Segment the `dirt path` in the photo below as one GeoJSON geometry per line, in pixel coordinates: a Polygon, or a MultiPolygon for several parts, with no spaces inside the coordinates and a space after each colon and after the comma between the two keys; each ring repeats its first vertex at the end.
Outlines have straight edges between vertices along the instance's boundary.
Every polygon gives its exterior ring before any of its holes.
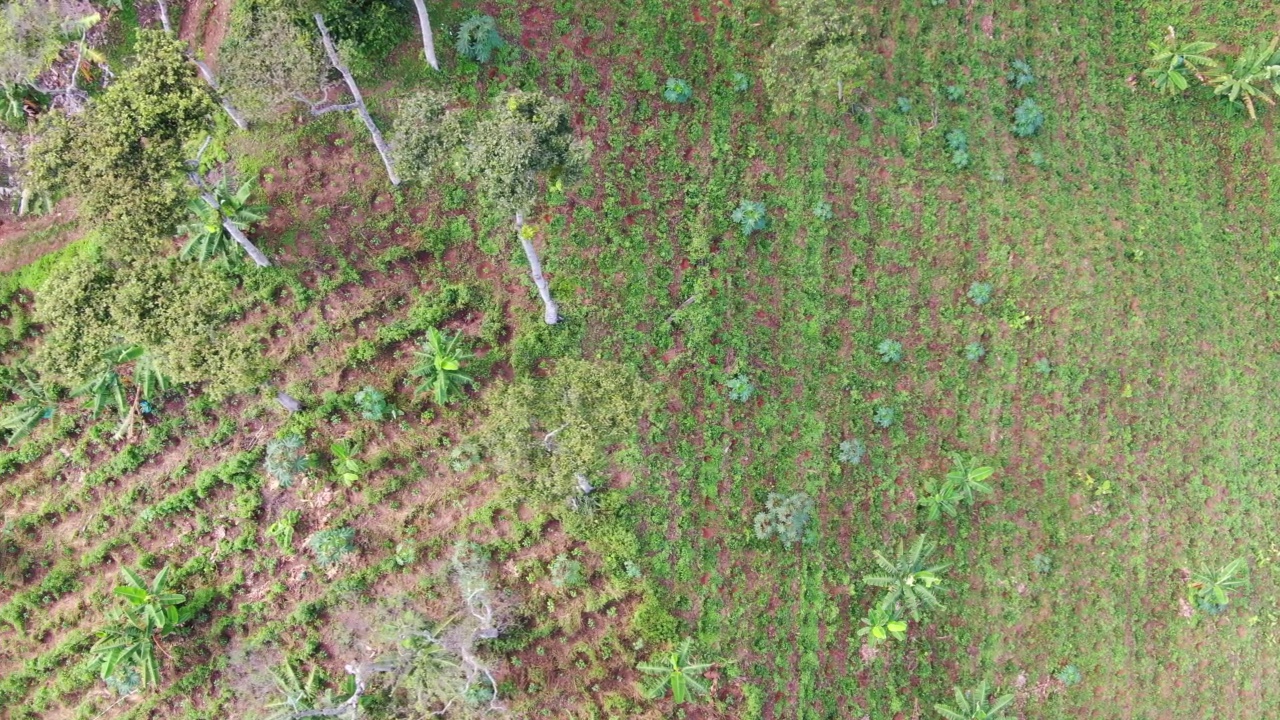
{"type": "Polygon", "coordinates": [[[191,43],[203,60],[208,63],[211,69],[216,70],[218,52],[229,23],[229,15],[233,0],[190,0],[183,12],[179,29],[179,38],[191,43]]]}

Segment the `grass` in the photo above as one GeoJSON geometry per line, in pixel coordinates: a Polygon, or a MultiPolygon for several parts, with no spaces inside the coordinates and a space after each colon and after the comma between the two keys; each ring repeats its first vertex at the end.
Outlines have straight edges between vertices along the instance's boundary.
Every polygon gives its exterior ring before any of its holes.
{"type": "Polygon", "coordinates": [[[635,695],[632,666],[652,652],[630,623],[647,593],[674,612],[703,660],[728,661],[705,716],[787,718],[914,716],[981,680],[1010,693],[1025,717],[1266,717],[1277,712],[1276,495],[1275,305],[1272,112],[1255,123],[1202,97],[1170,101],[1126,84],[1163,28],[1241,45],[1266,19],[1263,2],[1029,3],[999,10],[984,31],[985,6],[879,5],[872,15],[875,78],[859,99],[871,112],[773,119],[756,77],[745,95],[733,90],[733,72],[751,73],[770,24],[704,5],[693,11],[648,0],[624,13],[612,4],[494,5],[504,34],[520,19],[530,47],[492,70],[445,59],[442,77],[405,60],[388,64],[379,103],[429,83],[481,101],[508,86],[540,87],[569,96],[596,148],[591,175],[545,204],[546,268],[568,321],[554,332],[538,326],[536,300],[503,220],[475,210],[466,190],[445,185],[387,196],[377,161],[357,125],[331,115],[299,132],[268,127],[228,144],[241,167],[261,168],[277,211],[264,246],[280,253],[281,269],[245,282],[260,299],[240,330],[264,336],[276,384],[304,400],[306,414],[285,418],[267,391],[222,404],[174,400],[135,447],[112,446],[109,431],[60,420],[1,458],[7,539],[0,616],[22,628],[3,631],[0,694],[16,717],[93,717],[108,705],[76,658],[93,637],[115,562],[173,563],[183,587],[212,592],[207,616],[184,632],[160,692],[116,709],[120,717],[220,717],[243,708],[233,692],[241,651],[262,643],[340,671],[342,617],[371,597],[405,592],[428,611],[448,608],[447,555],[458,536],[488,543],[506,586],[524,599],[528,619],[496,646],[511,707],[534,717],[657,717],[664,709],[635,695]],[[447,471],[449,452],[478,421],[474,400],[424,419],[404,380],[412,360],[405,342],[426,323],[455,322],[484,339],[490,373],[533,373],[544,356],[580,354],[632,362],[659,386],[664,402],[623,458],[631,496],[618,512],[640,539],[639,581],[611,577],[590,544],[565,533],[552,511],[499,493],[482,471],[447,471]],[[855,631],[877,593],[861,584],[874,555],[927,531],[949,563],[938,611],[905,642],[865,651],[855,631]],[[306,433],[313,450],[350,437],[369,469],[355,489],[319,481],[279,495],[257,477],[259,446],[284,430],[306,433]],[[995,467],[993,495],[937,526],[915,509],[926,478],[941,480],[955,451],[995,467]],[[1184,569],[1246,557],[1252,582],[1223,616],[1186,615],[1184,569]],[[771,493],[805,493],[817,503],[816,538],[792,547],[754,537],[752,521],[771,493]],[[300,541],[315,530],[352,526],[359,554],[330,577],[306,564],[300,541]],[[348,396],[367,383],[386,392],[408,416],[383,425],[358,419],[348,396]],[[1032,139],[1012,137],[1013,109],[1028,96],[1046,112],[1046,126],[1032,139]],[[293,556],[279,550],[264,529],[288,508],[302,512],[293,556]],[[770,227],[745,237],[729,216],[744,197],[767,205],[770,227]],[[557,555],[583,563],[584,587],[554,589],[546,573],[557,555]],[[957,171],[942,136],[963,127],[973,162],[957,171]],[[663,81],[688,78],[693,99],[676,106],[660,99],[663,81]],[[1017,91],[1004,78],[1013,59],[1028,60],[1037,82],[1017,91]],[[837,464],[838,443],[852,437],[867,443],[861,464],[837,464]],[[887,337],[903,342],[903,362],[883,364],[876,346],[887,337]],[[743,375],[755,388],[746,402],[730,399],[728,380],[743,375]],[[975,281],[993,284],[992,301],[978,307],[966,295],[975,281]],[[888,429],[871,422],[879,406],[898,410],[888,429]],[[397,544],[412,544],[419,561],[395,563],[397,544]],[[988,351],[980,364],[963,356],[972,341],[988,351]],[[941,95],[953,83],[966,89],[956,103],[941,95]],[[820,200],[833,206],[829,221],[812,214],[820,200]]]}

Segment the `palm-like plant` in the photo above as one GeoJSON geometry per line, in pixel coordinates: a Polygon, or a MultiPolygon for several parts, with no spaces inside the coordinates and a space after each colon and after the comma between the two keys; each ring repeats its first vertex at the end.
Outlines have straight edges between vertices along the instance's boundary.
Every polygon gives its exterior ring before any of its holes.
{"type": "Polygon", "coordinates": [[[709,691],[699,680],[700,674],[713,665],[709,663],[694,663],[689,660],[693,641],[687,637],[676,649],[665,656],[661,662],[641,663],[636,668],[642,672],[656,677],[655,683],[645,690],[646,697],[655,698],[662,697],[670,686],[673,699],[676,704],[682,704],[693,694],[706,695],[709,691]]]}
{"type": "Polygon", "coordinates": [[[869,612],[867,617],[862,619],[863,627],[858,629],[857,635],[868,638],[869,643],[873,646],[877,645],[892,637],[900,641],[905,641],[908,624],[901,614],[898,604],[888,607],[874,606],[869,612]]]}
{"type": "Polygon", "coordinates": [[[235,241],[225,225],[229,224],[240,230],[247,230],[252,223],[265,219],[266,207],[247,203],[252,190],[252,183],[245,183],[233,192],[229,189],[228,180],[224,177],[211,188],[208,193],[189,202],[188,209],[193,218],[192,222],[182,225],[178,229],[179,233],[185,234],[190,238],[179,255],[183,259],[193,259],[201,263],[220,257],[227,264],[236,255],[232,252],[235,241]]]}
{"type": "Polygon", "coordinates": [[[967,462],[957,453],[953,458],[956,467],[946,475],[946,483],[952,485],[960,498],[973,505],[977,494],[992,494],[993,488],[983,482],[993,474],[995,468],[988,466],[977,466],[976,459],[972,458],[967,462]]]}
{"type": "Polygon", "coordinates": [[[956,517],[961,496],[958,488],[949,481],[937,484],[932,480],[927,480],[924,487],[925,493],[918,502],[919,506],[926,509],[928,520],[937,522],[944,515],[951,517],[956,517]]]}
{"type": "Polygon", "coordinates": [[[474,356],[461,346],[461,333],[456,333],[450,338],[446,338],[437,328],[429,328],[421,352],[415,352],[418,362],[410,373],[424,381],[415,389],[420,393],[431,391],[437,404],[445,405],[461,394],[463,385],[473,385],[474,381],[471,377],[460,372],[463,362],[474,356]]]}
{"type": "Polygon", "coordinates": [[[287,660],[278,667],[270,669],[270,673],[279,693],[276,699],[266,704],[265,708],[269,713],[268,720],[282,720],[306,715],[310,711],[316,711],[321,696],[322,684],[317,672],[317,668],[313,665],[305,678],[300,677],[291,663],[287,660]]]}
{"type": "Polygon", "coordinates": [[[56,396],[42,384],[34,370],[23,364],[18,364],[0,375],[1,384],[20,398],[0,420],[0,429],[8,433],[7,445],[11,446],[30,433],[40,421],[52,417],[56,407],[56,396]]]}
{"type": "Polygon", "coordinates": [[[127,667],[136,671],[144,688],[157,684],[159,680],[159,664],[155,654],[158,636],[170,631],[185,619],[179,614],[178,609],[186,599],[183,595],[169,592],[168,585],[169,566],[160,571],[149,585],[130,569],[122,568],[125,584],[114,588],[114,594],[126,600],[127,605],[115,614],[116,625],[103,631],[102,638],[89,650],[103,680],[110,677],[119,669],[127,667]]]}
{"type": "Polygon", "coordinates": [[[948,720],[1002,720],[1004,716],[1002,710],[1013,702],[1014,694],[1007,694],[989,701],[987,683],[984,681],[971,691],[964,692],[959,688],[954,688],[955,700],[955,707],[939,704],[934,705],[936,711],[948,720]]]}
{"type": "Polygon", "coordinates": [[[1277,104],[1266,92],[1265,83],[1270,83],[1272,93],[1280,95],[1280,52],[1280,35],[1266,45],[1260,44],[1243,50],[1240,56],[1227,67],[1220,68],[1208,78],[1208,82],[1215,86],[1215,94],[1226,97],[1230,102],[1243,101],[1251,118],[1256,119],[1254,99],[1259,99],[1273,106],[1277,104]]]}
{"type": "Polygon", "coordinates": [[[1180,94],[1189,87],[1188,74],[1198,74],[1200,70],[1214,67],[1217,63],[1205,54],[1216,48],[1216,44],[1208,42],[1195,42],[1179,44],[1174,29],[1170,27],[1169,32],[1162,43],[1149,43],[1154,53],[1150,61],[1151,66],[1142,73],[1151,80],[1153,85],[1158,91],[1171,95],[1180,94]]]}
{"type": "Polygon", "coordinates": [[[879,603],[879,607],[887,609],[903,602],[914,620],[920,620],[920,611],[922,607],[933,609],[943,607],[931,589],[942,582],[939,573],[948,568],[949,564],[928,565],[929,556],[937,549],[935,544],[927,542],[924,536],[919,536],[910,550],[904,553],[902,543],[898,547],[898,557],[892,563],[879,551],[875,552],[875,561],[884,573],[868,575],[862,579],[865,584],[886,589],[886,593],[879,603]]]}
{"type": "Polygon", "coordinates": [[[1205,611],[1212,613],[1222,612],[1229,603],[1228,591],[1247,584],[1247,566],[1244,558],[1237,558],[1216,571],[1214,571],[1203,565],[1200,570],[1193,573],[1189,584],[1189,588],[1198,606],[1205,611]]]}
{"type": "Polygon", "coordinates": [[[82,385],[72,392],[72,397],[88,395],[92,415],[96,418],[104,407],[113,405],[123,418],[114,436],[119,438],[132,431],[140,400],[150,400],[168,388],[169,382],[161,370],[159,358],[139,345],[121,345],[103,352],[98,370],[82,385]],[[127,399],[126,379],[117,368],[130,362],[134,363],[130,381],[133,386],[133,400],[127,399]]]}

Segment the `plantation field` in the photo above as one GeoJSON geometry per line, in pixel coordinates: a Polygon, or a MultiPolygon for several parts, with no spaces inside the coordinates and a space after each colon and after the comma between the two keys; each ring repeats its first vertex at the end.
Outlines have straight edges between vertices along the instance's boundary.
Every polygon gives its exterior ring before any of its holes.
{"type": "MultiPolygon", "coordinates": [[[[780,21],[760,2],[508,2],[432,6],[443,72],[425,66],[416,37],[359,78],[376,121],[389,125],[405,97],[427,87],[480,107],[508,89],[544,90],[569,102],[574,133],[592,146],[584,177],[549,192],[530,220],[563,322],[547,326],[509,217],[490,210],[455,176],[392,188],[355,114],[295,115],[240,132],[221,118],[210,151],[258,182],[269,217],[251,233],[275,264],[217,270],[237,285],[232,336],[261,347],[260,383],[219,400],[190,385],[168,391],[131,440],[112,439],[117,417],[91,418],[74,399],[0,458],[0,718],[257,718],[274,692],[266,670],[287,658],[339,689],[346,664],[371,659],[381,623],[405,606],[439,622],[460,614],[453,559],[459,539],[478,543],[510,622],[478,648],[494,670],[502,712],[462,705],[444,717],[930,719],[958,685],[1014,694],[1010,717],[1171,720],[1280,717],[1280,537],[1277,533],[1280,351],[1275,109],[1259,103],[1257,119],[1203,91],[1171,100],[1153,93],[1140,73],[1165,28],[1236,47],[1280,31],[1273,4],[1260,0],[856,2],[867,10],[869,81],[838,106],[780,115],[771,111],[758,64],[780,21]],[[595,482],[602,507],[591,518],[504,481],[475,443],[499,387],[524,379],[543,383],[573,359],[617,362],[638,371],[648,408],[595,482]],[[121,697],[102,683],[89,657],[125,566],[152,575],[163,566],[197,612],[163,641],[159,687],[121,697]],[[882,592],[861,579],[922,533],[939,546],[941,604],[899,640],[873,646],[857,631],[882,592]],[[477,380],[463,401],[442,407],[414,390],[414,352],[429,327],[461,332],[477,355],[464,369],[477,380]],[[710,692],[681,705],[642,696],[636,665],[690,637],[710,692]],[[992,467],[991,494],[937,522],[917,506],[952,467],[954,453],[992,467]],[[759,538],[753,527],[771,493],[808,495],[815,511],[801,543],[759,538]],[[1192,571],[1244,558],[1249,578],[1220,615],[1197,610],[1187,592],[1192,571]],[[476,11],[490,14],[513,47],[488,65],[458,57],[446,33],[476,11]],[[262,470],[267,443],[296,432],[322,461],[311,475],[283,488],[262,470]],[[332,528],[352,528],[356,552],[330,567],[317,565],[304,540],[332,528]],[[335,482],[329,460],[338,441],[355,447],[363,468],[353,483],[335,482]],[[1027,97],[1044,109],[1045,127],[1027,139],[1012,133],[1014,110],[1027,97]],[[367,420],[352,396],[366,386],[382,391],[401,415],[367,420]],[[765,204],[769,226],[746,235],[730,216],[744,199],[765,204]],[[967,139],[968,167],[954,167],[946,133],[960,129],[967,139]],[[296,539],[282,547],[267,529],[293,512],[296,539]],[[688,103],[663,100],[668,77],[689,81],[688,103]],[[1007,78],[1016,59],[1035,74],[1021,89],[1007,78]],[[580,562],[581,581],[566,585],[556,570],[580,562]],[[299,399],[301,412],[283,410],[277,392],[299,399]]],[[[35,352],[42,335],[31,319],[39,284],[94,248],[93,224],[66,200],[53,215],[0,225],[6,365],[35,352]]],[[[196,48],[225,26],[230,2],[199,2],[175,23],[196,48]]],[[[129,1],[121,23],[157,22],[129,1]]],[[[370,695],[367,717],[395,715],[370,695]]]]}

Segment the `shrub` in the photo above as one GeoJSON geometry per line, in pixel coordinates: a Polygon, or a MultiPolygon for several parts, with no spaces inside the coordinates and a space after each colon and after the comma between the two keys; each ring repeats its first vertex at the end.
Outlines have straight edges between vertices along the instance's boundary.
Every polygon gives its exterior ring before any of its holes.
{"type": "Polygon", "coordinates": [[[987,351],[984,345],[979,342],[971,342],[966,345],[964,349],[964,355],[966,359],[972,362],[980,362],[985,356],[987,351]]]}
{"type": "Polygon", "coordinates": [[[897,412],[894,408],[887,406],[878,406],[873,413],[873,423],[879,427],[886,429],[892,426],[897,418],[897,412]]]}
{"type": "Polygon", "coordinates": [[[1035,361],[1034,366],[1035,371],[1042,375],[1047,376],[1052,373],[1052,366],[1050,362],[1047,358],[1040,358],[1035,361]]]}
{"type": "Polygon", "coordinates": [[[1006,78],[1016,89],[1022,89],[1033,84],[1035,80],[1031,67],[1026,61],[1018,59],[1011,62],[1011,70],[1007,73],[1006,78]]]}
{"type": "Polygon", "coordinates": [[[726,384],[729,389],[729,399],[745,403],[754,393],[755,387],[745,375],[740,374],[727,380],[726,384]]]}
{"type": "Polygon", "coordinates": [[[750,236],[753,232],[766,229],[768,223],[767,210],[763,202],[750,201],[743,199],[734,211],[731,216],[733,222],[741,226],[744,236],[750,236]]]}
{"type": "Polygon", "coordinates": [[[842,441],[839,445],[837,455],[838,462],[849,465],[855,465],[861,462],[865,454],[866,448],[865,444],[859,439],[854,438],[842,441]]]}
{"type": "Polygon", "coordinates": [[[927,542],[921,535],[908,551],[900,541],[897,547],[897,556],[892,562],[878,550],[873,555],[881,573],[864,576],[863,581],[866,585],[885,588],[885,594],[877,605],[886,609],[894,607],[900,602],[905,604],[913,619],[919,621],[921,608],[939,609],[943,607],[933,592],[933,588],[942,583],[941,573],[950,566],[946,563],[930,565],[929,558],[936,550],[936,544],[927,542]]]}
{"type": "Polygon", "coordinates": [[[399,417],[402,413],[387,401],[385,394],[370,386],[366,386],[355,394],[354,401],[356,409],[360,411],[362,418],[374,421],[382,421],[399,417]]]}
{"type": "Polygon", "coordinates": [[[967,140],[967,134],[962,129],[951,129],[945,135],[945,140],[947,148],[952,152],[950,163],[958,169],[964,169],[968,167],[970,163],[970,158],[967,140]]]}
{"type": "Polygon", "coordinates": [[[833,218],[833,212],[831,204],[825,201],[819,201],[815,206],[813,210],[813,215],[821,221],[827,221],[833,218]]]}
{"type": "Polygon", "coordinates": [[[647,642],[655,644],[660,644],[672,641],[677,637],[679,627],[676,619],[656,596],[649,593],[637,608],[635,613],[632,617],[632,628],[638,636],[647,642]]]}
{"type": "Polygon", "coordinates": [[[273,540],[283,554],[292,555],[292,544],[296,525],[301,517],[301,512],[297,510],[290,510],[283,513],[281,517],[270,525],[266,531],[267,536],[273,540]]]}
{"type": "Polygon", "coordinates": [[[1040,574],[1047,574],[1052,572],[1054,565],[1051,557],[1043,553],[1037,553],[1032,560],[1033,569],[1040,574]]]}
{"type": "Polygon", "coordinates": [[[675,78],[668,78],[663,93],[663,98],[669,102],[680,104],[688,103],[692,95],[692,89],[690,83],[686,80],[675,78]]]}
{"type": "Polygon", "coordinates": [[[1068,664],[1056,673],[1055,677],[1066,686],[1070,687],[1080,683],[1082,680],[1082,675],[1078,667],[1073,664],[1068,664]]]}
{"type": "Polygon", "coordinates": [[[1013,133],[1018,137],[1025,138],[1033,136],[1039,132],[1045,123],[1045,115],[1036,102],[1030,98],[1025,98],[1014,111],[1013,133]]]}
{"type": "Polygon", "coordinates": [[[1237,558],[1216,571],[1202,565],[1200,569],[1192,574],[1188,589],[1197,608],[1211,615],[1221,614],[1226,609],[1229,603],[1228,591],[1247,585],[1247,566],[1244,559],[1237,558]]]}
{"type": "Polygon", "coordinates": [[[955,707],[938,704],[934,705],[935,711],[948,720],[1003,720],[1005,716],[1002,710],[1013,702],[1015,696],[1010,693],[990,701],[986,682],[982,682],[973,690],[963,691],[958,687],[954,689],[955,707]]]}
{"type": "Polygon", "coordinates": [[[917,505],[925,509],[927,520],[935,522],[941,519],[943,515],[956,518],[961,497],[958,488],[950,482],[936,483],[932,480],[928,480],[925,484],[923,493],[917,505]]]}
{"type": "Polygon", "coordinates": [[[734,91],[738,93],[744,93],[750,89],[751,83],[750,77],[744,73],[740,72],[734,72],[731,77],[731,85],[734,91]]]}
{"type": "Polygon", "coordinates": [[[874,606],[862,621],[863,627],[858,629],[857,636],[868,638],[868,644],[874,647],[884,642],[891,637],[901,642],[905,641],[908,624],[905,618],[901,614],[900,608],[896,604],[891,607],[874,606]]]}
{"type": "Polygon", "coordinates": [[[956,85],[948,85],[943,90],[943,95],[948,101],[955,102],[959,102],[963,100],[965,96],[965,90],[962,86],[956,85]]]}
{"type": "Polygon", "coordinates": [[[316,564],[325,567],[334,566],[356,550],[354,542],[354,529],[347,527],[319,531],[310,536],[306,542],[307,547],[314,555],[316,564]]]}
{"type": "Polygon", "coordinates": [[[330,450],[332,456],[331,465],[340,482],[345,486],[350,487],[360,480],[363,472],[362,463],[354,456],[359,453],[360,447],[348,441],[344,440],[331,443],[330,450]]]}
{"type": "Polygon", "coordinates": [[[586,578],[582,563],[569,557],[563,553],[555,557],[549,567],[550,580],[553,586],[560,589],[571,589],[580,587],[586,584],[586,578]]]}
{"type": "Polygon", "coordinates": [[[299,435],[292,434],[268,442],[265,455],[264,468],[268,475],[274,478],[279,487],[286,488],[291,486],[298,476],[306,472],[310,464],[310,459],[303,451],[305,443],[299,435]]]}
{"type": "Polygon", "coordinates": [[[913,102],[907,97],[900,96],[896,98],[895,109],[899,114],[907,115],[913,110],[913,102]]]}
{"type": "Polygon", "coordinates": [[[898,341],[890,339],[884,339],[877,347],[877,352],[883,362],[887,364],[900,362],[902,360],[904,353],[903,345],[898,341]]]}
{"type": "Polygon", "coordinates": [[[461,55],[482,64],[489,62],[494,51],[505,47],[505,43],[497,31],[496,21],[490,15],[474,15],[461,24],[457,31],[456,38],[456,50],[461,55]]]}
{"type": "Polygon", "coordinates": [[[802,492],[789,496],[776,493],[770,493],[766,502],[766,509],[754,517],[754,528],[756,537],[763,540],[775,535],[788,547],[799,541],[807,541],[805,530],[815,511],[814,501],[802,492]]]}
{"type": "Polygon", "coordinates": [[[993,287],[991,283],[983,282],[974,282],[970,287],[967,293],[968,298],[976,305],[981,306],[985,305],[990,302],[993,294],[993,287]]]}

